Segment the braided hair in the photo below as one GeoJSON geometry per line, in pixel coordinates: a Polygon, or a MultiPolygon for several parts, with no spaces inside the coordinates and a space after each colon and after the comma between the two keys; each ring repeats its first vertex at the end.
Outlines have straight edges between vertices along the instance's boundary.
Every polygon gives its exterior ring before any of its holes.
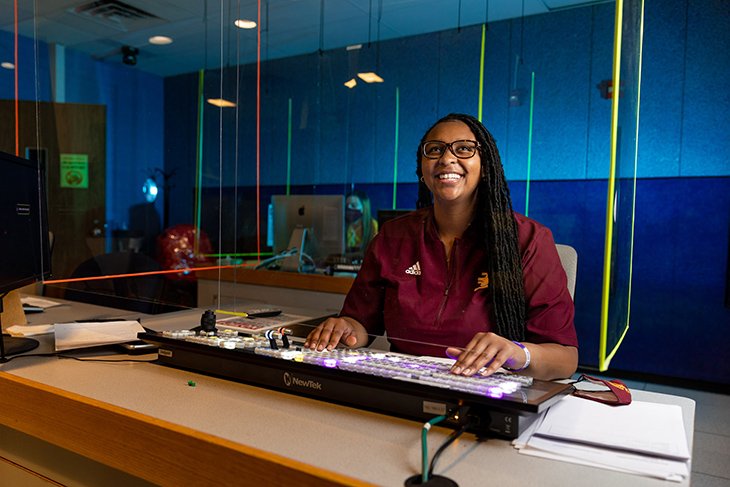
{"type": "Polygon", "coordinates": [[[484,237],[484,244],[487,251],[487,262],[496,320],[496,333],[511,340],[525,340],[526,307],[521,260],[518,243],[517,226],[512,207],[511,199],[500,156],[493,137],[480,121],[470,115],[453,113],[440,119],[426,131],[419,145],[417,153],[417,174],[419,181],[417,208],[424,208],[433,205],[433,197],[422,178],[421,160],[422,156],[421,148],[428,134],[438,125],[444,122],[459,121],[468,126],[475,136],[478,143],[481,163],[481,175],[477,190],[477,208],[474,222],[479,226],[484,237]]]}

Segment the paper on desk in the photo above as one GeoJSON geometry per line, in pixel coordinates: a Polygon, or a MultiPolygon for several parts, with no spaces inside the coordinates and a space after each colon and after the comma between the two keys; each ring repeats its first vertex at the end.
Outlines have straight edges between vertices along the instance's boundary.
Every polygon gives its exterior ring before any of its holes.
{"type": "MultiPolygon", "coordinates": [[[[662,428],[673,430],[682,437],[675,440],[687,449],[680,407],[651,403],[633,402],[630,406],[614,407],[569,396],[549,408],[512,443],[521,453],[534,456],[674,481],[683,481],[689,474],[688,461],[661,457],[603,445],[587,445],[585,441],[554,437],[550,438],[540,435],[539,431],[558,431],[557,425],[563,425],[563,431],[582,427],[581,435],[573,433],[574,437],[595,434],[600,430],[605,435],[607,429],[611,435],[622,438],[645,435],[650,437],[653,423],[665,421],[662,428]],[[623,417],[641,416],[641,423],[637,425],[634,420],[624,421],[623,417]],[[675,415],[674,407],[679,408],[679,413],[675,415]],[[635,408],[628,415],[625,410],[635,408]],[[647,418],[647,414],[654,417],[647,418]]],[[[648,442],[643,439],[639,444],[645,449],[648,442]]],[[[602,443],[616,444],[615,440],[602,443]]],[[[665,435],[659,433],[659,441],[665,435]]],[[[682,451],[681,445],[675,451],[682,451]]]]}
{"type": "Polygon", "coordinates": [[[55,323],[55,349],[58,351],[127,342],[137,340],[137,334],[145,329],[136,321],[112,321],[109,322],[55,323]]]}
{"type": "Polygon", "coordinates": [[[44,325],[14,325],[9,327],[4,330],[5,331],[12,336],[19,337],[25,337],[49,333],[54,333],[54,325],[50,324],[46,324],[44,325]]]}
{"type": "Polygon", "coordinates": [[[532,436],[524,447],[519,450],[523,454],[612,470],[679,482],[683,481],[689,474],[688,466],[686,461],[673,460],[630,452],[609,450],[604,448],[532,436]]]}
{"type": "Polygon", "coordinates": [[[31,306],[38,307],[43,309],[47,309],[53,307],[62,305],[63,303],[58,302],[33,296],[25,296],[21,298],[21,303],[31,306]]]}
{"type": "Polygon", "coordinates": [[[554,439],[587,444],[607,448],[625,450],[678,460],[689,460],[689,454],[682,416],[681,407],[677,405],[663,404],[635,401],[631,405],[616,407],[582,399],[572,396],[568,396],[550,408],[541,424],[535,431],[535,435],[554,439]]]}

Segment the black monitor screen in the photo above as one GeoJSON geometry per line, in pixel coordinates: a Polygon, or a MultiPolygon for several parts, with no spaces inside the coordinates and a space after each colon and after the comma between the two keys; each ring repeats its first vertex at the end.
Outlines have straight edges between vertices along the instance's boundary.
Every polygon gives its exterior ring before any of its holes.
{"type": "Polygon", "coordinates": [[[45,169],[41,163],[29,161],[0,151],[0,295],[50,276],[50,254],[45,187],[45,169]]]}

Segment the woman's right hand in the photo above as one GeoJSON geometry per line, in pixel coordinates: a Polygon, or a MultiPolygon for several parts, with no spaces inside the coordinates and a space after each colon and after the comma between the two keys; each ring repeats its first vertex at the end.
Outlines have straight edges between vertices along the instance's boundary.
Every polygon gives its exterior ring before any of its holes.
{"type": "Polygon", "coordinates": [[[368,336],[366,330],[357,320],[347,317],[336,317],[327,319],[310,332],[303,346],[315,351],[332,350],[341,342],[345,345],[351,348],[363,346],[367,343],[368,336]]]}

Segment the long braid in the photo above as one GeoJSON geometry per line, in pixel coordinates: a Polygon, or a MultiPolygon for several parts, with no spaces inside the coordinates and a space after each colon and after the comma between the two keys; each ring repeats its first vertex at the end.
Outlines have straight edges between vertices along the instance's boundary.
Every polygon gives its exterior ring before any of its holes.
{"type": "MultiPolygon", "coordinates": [[[[479,150],[481,162],[482,175],[478,188],[478,198],[476,216],[476,222],[481,222],[487,254],[488,268],[497,328],[496,333],[511,340],[525,340],[526,307],[516,221],[514,217],[511,199],[502,164],[494,139],[482,123],[470,115],[460,114],[450,114],[436,122],[424,135],[417,152],[417,175],[421,179],[421,147],[427,135],[439,123],[450,121],[459,121],[467,125],[474,134],[480,146],[479,150]]],[[[432,205],[432,195],[423,181],[419,179],[419,187],[417,207],[422,208],[432,205]]]]}

